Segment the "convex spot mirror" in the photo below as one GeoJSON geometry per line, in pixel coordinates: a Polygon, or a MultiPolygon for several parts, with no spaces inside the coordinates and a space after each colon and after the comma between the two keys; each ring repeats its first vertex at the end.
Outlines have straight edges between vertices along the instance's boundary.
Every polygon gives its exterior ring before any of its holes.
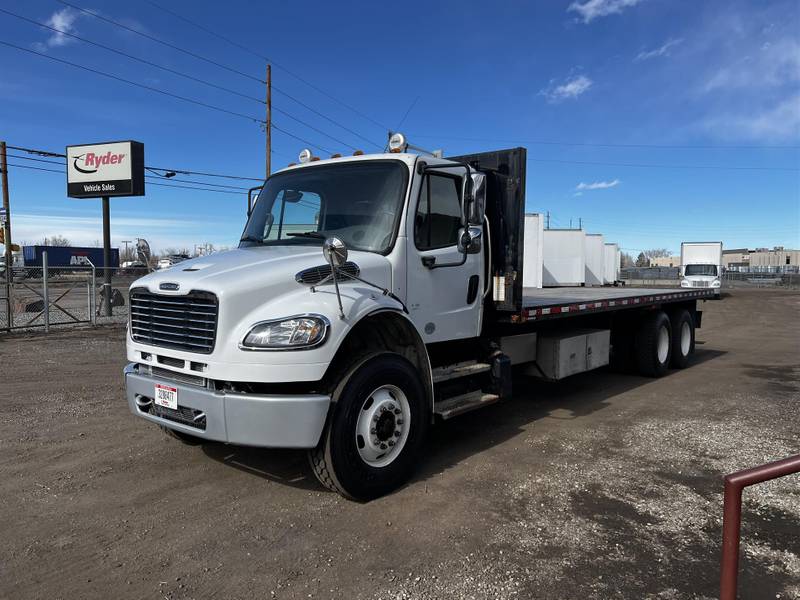
{"type": "Polygon", "coordinates": [[[481,240],[482,230],[480,227],[472,226],[460,230],[458,244],[458,248],[459,252],[469,254],[476,254],[481,252],[481,240]]]}
{"type": "Polygon", "coordinates": [[[334,267],[339,268],[347,261],[348,255],[348,251],[344,242],[340,239],[336,237],[330,237],[325,240],[323,244],[322,251],[325,260],[334,267]]]}

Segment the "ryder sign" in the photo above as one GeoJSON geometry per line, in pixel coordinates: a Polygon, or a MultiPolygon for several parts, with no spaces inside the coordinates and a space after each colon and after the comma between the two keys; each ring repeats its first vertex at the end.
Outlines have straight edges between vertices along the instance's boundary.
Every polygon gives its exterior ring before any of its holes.
{"type": "Polygon", "coordinates": [[[144,177],[144,151],[142,143],[133,141],[123,141],[98,144],[67,146],[67,196],[77,198],[89,198],[119,196],[139,196],[145,194],[144,177]]]}

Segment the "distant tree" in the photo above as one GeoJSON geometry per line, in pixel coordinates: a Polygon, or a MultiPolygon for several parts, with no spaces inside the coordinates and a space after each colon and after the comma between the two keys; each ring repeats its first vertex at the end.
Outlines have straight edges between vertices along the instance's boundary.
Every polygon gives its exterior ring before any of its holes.
{"type": "Polygon", "coordinates": [[[667,249],[663,248],[654,249],[646,250],[642,253],[649,259],[667,257],[673,255],[667,249]]]}
{"type": "Polygon", "coordinates": [[[70,246],[71,244],[70,240],[63,236],[59,235],[55,235],[48,238],[45,237],[42,245],[48,246],[56,246],[61,247],[70,246]]]}
{"type": "Polygon", "coordinates": [[[644,252],[640,252],[636,260],[635,265],[637,267],[648,267],[649,265],[649,260],[647,256],[646,256],[644,252]]]}
{"type": "Polygon", "coordinates": [[[621,268],[629,268],[634,266],[635,264],[634,260],[631,254],[626,252],[622,252],[621,255],[621,268]]]}

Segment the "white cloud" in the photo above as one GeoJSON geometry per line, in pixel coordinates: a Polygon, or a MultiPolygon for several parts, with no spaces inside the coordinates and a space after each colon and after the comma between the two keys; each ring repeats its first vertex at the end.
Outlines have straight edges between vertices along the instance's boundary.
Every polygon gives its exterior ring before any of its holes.
{"type": "Polygon", "coordinates": [[[578,184],[575,188],[579,195],[582,191],[589,190],[607,189],[612,188],[617,186],[621,183],[619,179],[615,179],[610,181],[602,181],[587,183],[582,182],[578,184]]]}
{"type": "Polygon", "coordinates": [[[744,88],[757,89],[761,87],[777,87],[800,81],[800,41],[786,37],[761,44],[759,48],[734,62],[719,69],[704,82],[703,91],[712,92],[722,89],[739,89],[744,88]]]}
{"type": "Polygon", "coordinates": [[[670,50],[683,42],[682,38],[677,39],[670,39],[661,46],[655,49],[648,51],[642,51],[635,57],[634,61],[642,61],[664,56],[670,56],[670,50]]]}
{"type": "Polygon", "coordinates": [[[634,6],[643,0],[587,0],[581,3],[577,1],[572,3],[567,10],[577,12],[586,24],[597,18],[620,13],[623,9],[634,6]]]}
{"type": "Polygon", "coordinates": [[[36,49],[43,51],[49,48],[63,46],[72,41],[72,39],[64,33],[73,33],[75,30],[74,24],[82,14],[70,7],[66,7],[53,13],[46,22],[47,25],[60,31],[54,32],[48,29],[50,35],[45,42],[39,42],[35,44],[36,49]]]}
{"type": "Polygon", "coordinates": [[[560,85],[555,85],[552,81],[548,87],[540,91],[540,95],[545,96],[550,103],[557,103],[569,99],[574,99],[588,91],[593,84],[592,80],[583,75],[578,75],[568,80],[564,83],[560,85]]]}
{"type": "Polygon", "coordinates": [[[766,110],[752,112],[714,116],[703,123],[703,127],[719,137],[730,139],[746,139],[762,141],[792,141],[800,139],[800,94],[796,94],[781,101],[776,105],[766,110]]]}

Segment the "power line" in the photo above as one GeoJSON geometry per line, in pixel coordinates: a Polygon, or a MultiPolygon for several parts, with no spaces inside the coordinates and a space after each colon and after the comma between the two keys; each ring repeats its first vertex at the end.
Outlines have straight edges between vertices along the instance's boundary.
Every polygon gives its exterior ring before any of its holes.
{"type": "Polygon", "coordinates": [[[332,152],[323,148],[306,140],[291,133],[285,130],[278,126],[273,122],[271,125],[274,129],[305,144],[318,149],[322,151],[330,154],[332,152]]]}
{"type": "Polygon", "coordinates": [[[528,157],[527,160],[533,162],[588,165],[628,167],[647,168],[697,169],[745,170],[772,171],[781,171],[798,172],[800,169],[789,167],[770,167],[748,166],[697,165],[673,165],[649,163],[627,163],[584,161],[578,161],[554,159],[548,159],[528,157]]]}
{"type": "Polygon", "coordinates": [[[73,9],[133,33],[170,48],[228,71],[258,82],[262,84],[267,83],[261,79],[238,70],[170,43],[109,18],[66,1],[67,0],[56,0],[60,3],[73,9]]]}
{"type": "MultiPolygon", "coordinates": [[[[30,23],[103,49],[141,63],[207,86],[247,99],[257,102],[263,105],[266,101],[214,83],[150,61],[71,33],[67,31],[52,27],[46,24],[9,11],[0,7],[1,12],[30,23]]],[[[303,125],[341,144],[355,150],[355,147],[329,134],[277,107],[273,107],[274,110],[303,125]]],[[[319,113],[317,113],[335,124],[336,122],[319,113]]],[[[287,93],[283,95],[292,98],[287,93]]]]}
{"type": "Polygon", "coordinates": [[[175,94],[150,86],[132,81],[118,76],[52,56],[47,54],[13,44],[0,40],[0,44],[25,52],[39,56],[57,62],[64,64],[112,79],[140,88],[155,92],[169,97],[231,115],[246,119],[250,121],[263,124],[265,121],[241,113],[175,94]]]}
{"type": "MultiPolygon", "coordinates": [[[[285,67],[266,56],[255,51],[250,48],[184,16],[160,5],[150,0],[146,0],[150,5],[179,19],[242,50],[248,53],[272,64],[306,85],[356,114],[385,130],[391,129],[389,127],[377,121],[355,108],[333,96],[285,67]]],[[[67,4],[63,0],[58,1],[67,4]]]]}
{"type": "MultiPolygon", "coordinates": [[[[185,175],[200,175],[206,177],[222,177],[228,179],[238,179],[246,181],[265,181],[260,177],[242,177],[238,175],[225,175],[218,173],[206,173],[199,171],[189,171],[185,169],[167,169],[160,167],[151,167],[145,166],[145,169],[160,171],[185,175]]],[[[66,159],[68,155],[44,150],[39,150],[32,148],[24,148],[20,146],[5,146],[11,150],[17,150],[21,152],[27,152],[30,154],[36,154],[40,156],[49,156],[66,159]]],[[[16,154],[9,154],[9,157],[39,162],[43,162],[58,165],[65,165],[66,163],[38,158],[33,158],[16,154]]],[[[204,185],[216,185],[214,184],[204,183],[204,185]]],[[[243,190],[249,188],[239,188],[243,190]]]]}
{"type": "MultiPolygon", "coordinates": [[[[203,191],[230,194],[238,196],[241,196],[241,192],[225,190],[214,189],[197,186],[176,185],[172,184],[160,183],[149,181],[147,185],[153,185],[157,186],[187,189],[198,191],[203,191]]],[[[61,170],[52,169],[27,165],[21,165],[8,163],[8,167],[20,168],[25,169],[48,172],[55,173],[62,175],[65,173],[61,170]]],[[[147,177],[149,179],[153,178],[147,177]]]]}
{"type": "Polygon", "coordinates": [[[642,148],[665,149],[800,149],[800,146],[788,145],[680,145],[658,144],[600,143],[560,141],[480,138],[443,135],[415,134],[409,134],[409,137],[427,138],[490,143],[503,143],[537,145],[569,146],[609,148],[642,148]]]}
{"type": "Polygon", "coordinates": [[[136,61],[204,85],[227,92],[234,95],[264,104],[263,100],[199,78],[187,74],[182,72],[147,60],[105,45],[74,34],[68,31],[56,28],[30,18],[14,13],[3,8],[0,8],[0,12],[4,13],[37,26],[48,29],[57,33],[103,49],[136,61]]]}

